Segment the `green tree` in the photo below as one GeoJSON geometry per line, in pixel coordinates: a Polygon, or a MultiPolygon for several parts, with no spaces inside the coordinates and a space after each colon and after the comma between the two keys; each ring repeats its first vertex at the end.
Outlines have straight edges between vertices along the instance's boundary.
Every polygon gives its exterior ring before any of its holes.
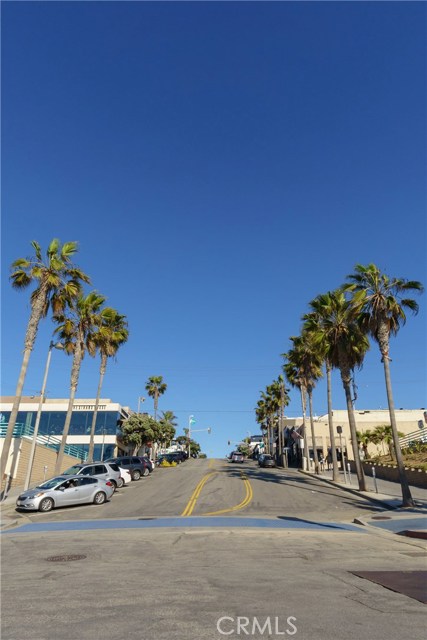
{"type": "Polygon", "coordinates": [[[154,402],[154,419],[157,420],[157,416],[158,402],[160,396],[164,394],[167,388],[167,384],[163,382],[163,376],[150,376],[147,382],[145,388],[149,396],[153,398],[154,402]]]}
{"type": "Polygon", "coordinates": [[[333,471],[333,480],[338,482],[339,478],[338,464],[335,440],[335,435],[333,421],[332,388],[332,365],[327,356],[328,352],[327,335],[323,328],[324,322],[330,320],[333,310],[330,293],[319,295],[309,303],[311,311],[303,317],[305,323],[304,325],[307,330],[313,333],[314,341],[319,348],[321,357],[325,364],[327,389],[328,422],[333,471]]]}
{"type": "Polygon", "coordinates": [[[282,354],[282,356],[286,361],[282,367],[286,378],[291,386],[300,390],[302,413],[302,418],[303,422],[301,434],[303,438],[304,454],[307,466],[308,468],[309,457],[309,453],[307,437],[306,418],[306,401],[307,393],[301,363],[297,353],[294,349],[290,349],[287,353],[282,354]]]}
{"type": "Polygon", "coordinates": [[[13,288],[20,290],[36,285],[31,295],[31,309],[25,337],[23,357],[11,413],[1,455],[1,482],[3,480],[20,403],[30,356],[35,342],[40,321],[48,315],[50,308],[54,314],[62,312],[66,301],[79,295],[82,289],[82,283],[90,283],[89,277],[72,263],[72,259],[78,248],[76,242],[67,242],[63,244],[57,239],[53,239],[49,245],[44,260],[40,245],[35,241],[31,242],[35,255],[29,258],[19,258],[12,263],[11,283],[13,288]]]}
{"type": "Polygon", "coordinates": [[[369,333],[378,344],[384,369],[385,381],[393,440],[402,491],[402,507],[413,507],[414,503],[406,475],[399,441],[391,379],[389,349],[390,337],[397,334],[406,321],[405,309],[417,314],[419,306],[415,300],[406,296],[412,292],[421,293],[423,289],[422,283],[399,278],[390,278],[381,272],[375,264],[364,265],[356,264],[354,273],[347,276],[349,282],[344,285],[344,290],[353,294],[352,303],[358,314],[360,327],[365,331],[369,333]]]}
{"type": "Polygon", "coordinates": [[[95,429],[99,403],[103,381],[107,366],[108,358],[115,357],[119,348],[128,340],[128,333],[126,316],[120,314],[114,309],[110,307],[106,307],[100,311],[99,318],[99,325],[93,336],[93,342],[100,355],[101,360],[100,365],[100,374],[94,410],[91,427],[88,457],[88,461],[93,461],[94,441],[95,429]]]}
{"type": "Polygon", "coordinates": [[[106,299],[94,290],[86,296],[81,295],[71,303],[67,314],[56,316],[59,325],[55,331],[63,345],[66,353],[73,356],[70,380],[70,396],[60,447],[58,451],[54,474],[60,474],[68,434],[73,410],[73,405],[76,394],[81,366],[86,351],[93,357],[96,352],[96,345],[94,339],[95,328],[100,325],[100,317],[99,312],[106,299]]]}
{"type": "Polygon", "coordinates": [[[156,421],[150,416],[147,414],[132,414],[121,426],[122,437],[124,444],[132,446],[132,453],[136,452],[143,446],[150,446],[158,436],[157,425],[156,421]]]}
{"type": "Polygon", "coordinates": [[[373,434],[371,430],[367,430],[363,432],[359,431],[356,431],[357,439],[358,442],[362,447],[364,454],[365,459],[369,459],[370,457],[368,450],[369,444],[374,442],[373,439],[373,434]]]}
{"type": "Polygon", "coordinates": [[[356,431],[356,423],[353,406],[353,401],[351,391],[354,369],[362,366],[366,352],[369,348],[369,341],[365,333],[361,329],[357,321],[357,315],[353,306],[346,298],[343,290],[337,290],[328,294],[330,312],[328,317],[324,318],[322,323],[323,333],[316,338],[326,350],[325,354],[333,368],[339,369],[345,394],[355,466],[360,490],[366,492],[366,483],[361,463],[356,431]]]}
{"type": "Polygon", "coordinates": [[[317,451],[317,447],[315,435],[313,413],[313,391],[317,381],[322,375],[321,364],[322,366],[322,357],[319,343],[315,342],[313,334],[308,331],[303,329],[300,336],[290,338],[293,343],[293,349],[299,361],[309,402],[309,411],[314,463],[316,475],[320,473],[320,469],[317,451]]]}
{"type": "Polygon", "coordinates": [[[176,417],[172,411],[164,411],[158,423],[159,436],[160,438],[159,443],[162,447],[166,447],[170,446],[170,442],[174,439],[176,432],[177,421],[176,417]]]}

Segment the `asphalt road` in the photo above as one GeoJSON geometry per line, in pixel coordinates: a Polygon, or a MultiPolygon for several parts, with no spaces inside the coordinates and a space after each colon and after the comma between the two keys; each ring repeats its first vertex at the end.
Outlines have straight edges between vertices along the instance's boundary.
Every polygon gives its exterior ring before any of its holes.
{"type": "Polygon", "coordinates": [[[198,516],[211,515],[257,517],[292,517],[326,521],[352,522],[354,518],[362,514],[375,512],[378,508],[363,499],[310,477],[306,477],[296,470],[261,469],[252,461],[246,461],[242,464],[231,464],[224,460],[201,460],[188,461],[176,467],[155,469],[152,475],[131,484],[116,492],[110,502],[100,506],[90,505],[71,507],[55,510],[48,514],[26,513],[24,517],[34,522],[77,519],[143,517],[169,517],[187,515],[198,516]]]}
{"type": "Polygon", "coordinates": [[[294,471],[259,470],[252,461],[239,466],[220,461],[191,460],[175,468],[155,470],[153,476],[131,485],[114,496],[109,504],[65,509],[46,514],[24,515],[18,523],[29,523],[34,529],[12,528],[2,533],[2,640],[123,640],[170,640],[218,640],[222,638],[296,638],[306,640],[379,640],[424,639],[426,626],[425,605],[418,600],[354,574],[363,571],[400,572],[407,575],[426,567],[426,546],[422,541],[404,538],[388,532],[350,525],[354,518],[377,509],[363,499],[294,471]],[[93,530],[90,521],[96,521],[100,528],[93,530]],[[47,530],[57,525],[58,531],[47,530]]]}

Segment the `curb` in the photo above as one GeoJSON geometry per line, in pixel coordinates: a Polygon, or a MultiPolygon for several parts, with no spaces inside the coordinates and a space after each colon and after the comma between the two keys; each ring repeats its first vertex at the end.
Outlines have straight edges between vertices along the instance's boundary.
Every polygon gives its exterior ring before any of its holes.
{"type": "MultiPolygon", "coordinates": [[[[303,474],[317,479],[322,481],[330,485],[341,489],[358,496],[364,499],[373,503],[384,507],[389,510],[394,510],[399,509],[400,505],[396,506],[392,505],[387,502],[380,499],[363,494],[359,490],[353,489],[347,486],[340,483],[335,482],[326,478],[301,469],[297,470],[303,474]]],[[[394,500],[398,500],[398,498],[390,498],[394,500]]]]}

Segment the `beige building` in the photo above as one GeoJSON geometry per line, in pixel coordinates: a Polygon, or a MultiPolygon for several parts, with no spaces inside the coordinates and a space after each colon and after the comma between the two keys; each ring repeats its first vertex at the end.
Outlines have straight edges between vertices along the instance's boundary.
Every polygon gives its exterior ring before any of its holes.
{"type": "MultiPolygon", "coordinates": [[[[407,435],[418,432],[427,426],[425,408],[409,410],[400,409],[395,411],[398,431],[407,435]]],[[[333,422],[336,446],[340,449],[341,445],[344,451],[348,451],[348,458],[353,461],[354,457],[351,442],[348,414],[346,410],[333,410],[333,422]],[[341,441],[337,431],[338,425],[342,427],[341,441]]],[[[369,410],[359,410],[354,411],[357,431],[363,432],[374,429],[379,426],[390,425],[390,419],[388,410],[379,409],[369,410]]],[[[318,452],[326,457],[330,441],[328,415],[314,416],[314,426],[316,445],[318,452]]],[[[303,425],[302,418],[284,418],[285,429],[294,427],[297,432],[303,425]]],[[[306,419],[307,438],[309,450],[313,448],[309,415],[306,419]]],[[[367,451],[372,455],[377,454],[377,445],[370,444],[367,451]]],[[[299,448],[303,448],[303,440],[298,440],[299,448]]]]}

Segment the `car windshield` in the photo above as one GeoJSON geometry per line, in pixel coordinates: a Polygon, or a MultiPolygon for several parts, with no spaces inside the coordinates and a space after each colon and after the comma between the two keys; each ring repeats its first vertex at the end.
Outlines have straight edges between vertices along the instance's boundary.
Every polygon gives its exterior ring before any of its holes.
{"type": "Polygon", "coordinates": [[[56,477],[49,480],[41,484],[36,487],[38,489],[50,489],[55,487],[66,479],[66,478],[62,477],[56,477]]]}
{"type": "Polygon", "coordinates": [[[63,472],[63,475],[78,475],[81,470],[81,467],[79,466],[73,466],[63,472]]]}

